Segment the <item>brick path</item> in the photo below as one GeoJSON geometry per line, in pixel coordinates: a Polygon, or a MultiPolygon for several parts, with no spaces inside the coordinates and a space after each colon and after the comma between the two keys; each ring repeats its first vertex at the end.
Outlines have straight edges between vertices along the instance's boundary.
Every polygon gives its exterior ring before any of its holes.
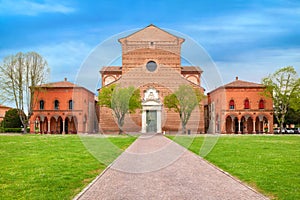
{"type": "Polygon", "coordinates": [[[267,198],[242,183],[204,160],[200,157],[188,151],[179,145],[161,135],[153,136],[140,136],[116,161],[94,180],[94,182],[75,198],[80,200],[89,199],[206,199],[249,199],[258,200],[267,198]]]}

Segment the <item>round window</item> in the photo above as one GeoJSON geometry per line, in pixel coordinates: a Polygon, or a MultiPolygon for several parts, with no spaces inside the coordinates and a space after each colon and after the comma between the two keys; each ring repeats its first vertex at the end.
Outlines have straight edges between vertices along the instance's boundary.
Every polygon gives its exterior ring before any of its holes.
{"type": "Polygon", "coordinates": [[[152,61],[149,61],[146,65],[147,70],[151,72],[155,71],[157,67],[157,66],[156,62],[152,61]]]}

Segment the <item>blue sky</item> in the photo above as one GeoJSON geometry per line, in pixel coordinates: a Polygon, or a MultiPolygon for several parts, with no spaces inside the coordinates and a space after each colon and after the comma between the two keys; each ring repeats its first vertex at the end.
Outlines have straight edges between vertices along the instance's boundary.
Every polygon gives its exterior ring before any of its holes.
{"type": "Polygon", "coordinates": [[[51,72],[50,81],[60,81],[65,77],[74,82],[81,65],[93,49],[107,39],[122,32],[146,27],[150,24],[154,24],[159,27],[178,31],[192,38],[205,49],[215,63],[225,83],[232,81],[237,77],[246,81],[260,82],[262,78],[282,67],[292,65],[300,74],[300,0],[229,0],[225,1],[219,0],[206,1],[160,0],[121,1],[105,0],[97,1],[85,0],[63,0],[59,1],[49,0],[0,0],[0,59],[2,60],[5,56],[19,52],[36,51],[47,59],[51,72]]]}

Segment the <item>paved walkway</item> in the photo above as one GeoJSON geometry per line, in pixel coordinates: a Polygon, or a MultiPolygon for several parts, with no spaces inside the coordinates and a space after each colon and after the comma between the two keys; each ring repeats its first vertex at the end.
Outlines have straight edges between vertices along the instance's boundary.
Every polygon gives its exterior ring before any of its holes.
{"type": "Polygon", "coordinates": [[[94,182],[75,198],[80,200],[89,199],[206,199],[241,199],[258,200],[267,198],[210,164],[198,156],[188,151],[179,145],[161,135],[153,136],[141,136],[109,167],[100,175],[96,178],[94,182]]]}

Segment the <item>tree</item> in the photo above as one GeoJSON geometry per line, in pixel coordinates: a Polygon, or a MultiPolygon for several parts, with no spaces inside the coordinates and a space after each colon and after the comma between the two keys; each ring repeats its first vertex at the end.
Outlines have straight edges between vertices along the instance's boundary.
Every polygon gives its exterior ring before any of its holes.
{"type": "Polygon", "coordinates": [[[22,125],[22,123],[19,116],[19,111],[16,109],[12,109],[8,110],[5,114],[3,121],[3,127],[6,128],[20,128],[22,125]]]}
{"type": "Polygon", "coordinates": [[[274,115],[276,119],[280,126],[281,131],[283,130],[283,126],[285,122],[285,118],[289,109],[292,108],[295,110],[298,110],[300,105],[296,102],[299,102],[300,80],[295,70],[292,66],[288,66],[278,70],[274,73],[265,78],[263,78],[262,82],[266,88],[264,93],[267,97],[271,97],[273,99],[273,103],[274,115]]]}
{"type": "Polygon", "coordinates": [[[204,95],[200,93],[199,89],[194,89],[192,86],[188,85],[180,85],[178,89],[174,93],[170,94],[164,98],[164,104],[167,108],[172,109],[176,112],[179,113],[180,118],[182,127],[182,133],[185,134],[186,132],[186,125],[188,122],[190,118],[192,112],[204,97],[204,95]]]}
{"type": "Polygon", "coordinates": [[[32,89],[36,86],[44,83],[49,72],[49,69],[46,61],[40,54],[33,52],[24,53],[20,52],[15,55],[11,55],[4,58],[3,62],[0,67],[0,85],[1,95],[0,97],[2,101],[14,102],[17,110],[19,111],[19,117],[21,121],[24,128],[24,133],[26,133],[27,127],[31,116],[33,107],[37,101],[37,94],[34,99],[34,90],[32,89]]]}
{"type": "Polygon", "coordinates": [[[290,108],[287,113],[285,120],[286,124],[294,124],[299,126],[300,124],[300,110],[297,111],[292,108],[290,108]]]}
{"type": "Polygon", "coordinates": [[[110,85],[105,87],[104,87],[100,90],[98,100],[99,98],[99,105],[101,106],[105,106],[113,110],[114,116],[116,117],[118,126],[119,128],[119,134],[122,134],[123,131],[122,128],[124,124],[124,121],[126,113],[131,112],[135,112],[136,109],[141,108],[141,100],[140,93],[139,89],[136,89],[132,86],[125,88],[118,87],[117,85],[113,84],[110,85]]]}

